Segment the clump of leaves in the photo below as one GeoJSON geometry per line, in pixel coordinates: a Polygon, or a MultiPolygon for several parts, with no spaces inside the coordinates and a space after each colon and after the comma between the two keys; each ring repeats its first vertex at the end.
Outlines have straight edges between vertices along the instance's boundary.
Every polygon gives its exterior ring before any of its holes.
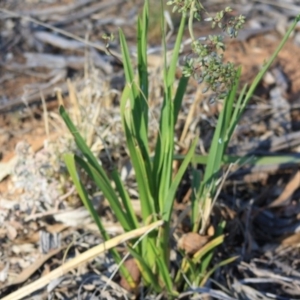
{"type": "MultiPolygon", "coordinates": [[[[233,261],[237,258],[230,257],[211,266],[216,247],[223,242],[225,222],[220,219],[213,236],[204,238],[209,221],[212,208],[217,198],[219,184],[220,170],[225,162],[225,152],[235,128],[258,83],[276,56],[300,18],[296,19],[271,59],[259,73],[247,92],[245,87],[237,98],[238,82],[241,70],[235,70],[231,63],[224,64],[222,54],[225,49],[222,36],[209,36],[202,41],[193,34],[193,20],[199,20],[204,9],[199,1],[185,0],[175,0],[167,2],[174,5],[174,10],[183,13],[171,58],[167,60],[167,51],[164,19],[162,18],[163,55],[164,59],[162,77],[164,95],[159,123],[159,128],[154,151],[151,155],[148,138],[149,126],[149,93],[147,44],[149,23],[149,2],[145,1],[143,12],[137,23],[137,64],[133,64],[126,39],[122,31],[119,32],[126,83],[120,100],[121,117],[130,159],[135,172],[141,208],[141,223],[134,212],[131,199],[116,167],[112,168],[108,175],[72,122],[64,108],[60,107],[60,112],[84,158],[73,154],[65,154],[65,161],[82,201],[90,212],[105,240],[110,238],[100,218],[94,208],[84,183],[78,174],[78,168],[84,170],[102,192],[125,232],[140,228],[140,223],[147,224],[153,221],[163,221],[164,226],[151,232],[140,241],[134,240],[126,244],[127,248],[140,272],[142,283],[138,282],[125,266],[121,263],[120,272],[133,291],[141,286],[151,288],[156,294],[165,291],[170,298],[176,298],[181,290],[188,288],[185,278],[195,287],[203,286],[216,269],[233,261]],[[175,157],[175,127],[190,75],[197,76],[221,96],[226,94],[222,111],[220,112],[208,156],[200,161],[206,165],[203,177],[195,165],[197,158],[194,153],[197,143],[196,139],[191,145],[176,174],[173,174],[173,161],[175,157]],[[170,272],[170,250],[171,224],[176,191],[189,164],[194,165],[193,170],[191,209],[192,234],[182,242],[182,246],[188,256],[182,257],[179,271],[175,275],[170,272]],[[196,58],[186,61],[185,74],[176,84],[176,72],[186,20],[187,20],[191,39],[191,47],[196,58]],[[191,243],[196,242],[196,236],[200,249],[191,243]],[[203,248],[203,241],[207,242],[203,248]]],[[[206,21],[212,22],[212,28],[217,26],[232,37],[236,36],[244,21],[244,17],[230,17],[231,8],[227,8],[206,21]]],[[[115,249],[111,249],[111,253],[117,263],[121,262],[120,253],[115,249]]],[[[161,11],[165,11],[161,0],[161,11]]]]}

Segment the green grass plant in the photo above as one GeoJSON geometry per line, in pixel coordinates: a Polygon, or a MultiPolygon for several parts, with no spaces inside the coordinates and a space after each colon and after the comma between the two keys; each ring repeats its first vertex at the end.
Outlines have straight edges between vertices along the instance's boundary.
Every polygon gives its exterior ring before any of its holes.
{"type": "MultiPolygon", "coordinates": [[[[230,88],[226,93],[222,112],[220,113],[208,156],[200,156],[195,154],[197,139],[190,145],[188,153],[183,157],[174,153],[175,126],[188,82],[188,77],[193,74],[195,60],[187,63],[185,72],[186,76],[181,77],[177,85],[175,75],[180,53],[180,49],[187,20],[190,33],[193,38],[192,47],[196,53],[203,56],[206,52],[193,36],[191,29],[194,19],[198,17],[198,10],[203,8],[197,6],[198,1],[180,1],[188,5],[180,10],[182,14],[171,59],[167,62],[164,19],[162,16],[162,39],[164,62],[162,79],[164,93],[157,138],[153,156],[150,155],[148,135],[149,99],[148,65],[147,60],[147,36],[149,24],[149,2],[145,1],[144,9],[137,22],[137,68],[135,69],[124,34],[120,29],[119,34],[126,84],[121,97],[120,112],[128,151],[135,174],[141,207],[141,221],[134,213],[131,200],[116,168],[106,171],[87,145],[63,107],[60,107],[60,113],[72,135],[82,155],[68,154],[64,156],[66,165],[80,197],[93,218],[105,240],[110,238],[93,206],[87,190],[79,176],[78,169],[84,170],[107,199],[113,212],[126,233],[152,221],[163,220],[165,225],[150,233],[134,248],[135,240],[127,244],[128,250],[136,260],[142,275],[142,284],[156,293],[165,291],[170,298],[177,296],[184,285],[184,275],[195,286],[203,286],[216,269],[235,260],[237,257],[231,257],[211,267],[211,263],[216,247],[223,243],[225,222],[221,220],[210,242],[191,257],[184,257],[174,279],[170,273],[170,258],[171,222],[176,191],[189,164],[194,165],[192,187],[195,192],[192,197],[191,223],[195,232],[205,233],[220,181],[220,171],[225,164],[238,161],[242,163],[247,158],[231,157],[225,155],[230,139],[257,85],[293,30],[298,20],[292,25],[275,53],[259,73],[248,90],[246,86],[237,98],[240,70],[233,72],[232,67],[223,66],[219,59],[215,60],[215,69],[213,65],[214,59],[208,60],[204,81],[214,90],[225,82],[231,81],[230,88]],[[173,164],[174,159],[182,160],[178,172],[174,175],[173,164]],[[206,165],[203,177],[195,166],[199,163],[206,165]],[[225,71],[230,73],[227,79],[225,71]]],[[[136,285],[127,269],[121,265],[120,271],[134,290],[136,285]]],[[[255,164],[268,162],[268,158],[252,158],[246,162],[255,164]]],[[[114,248],[110,253],[118,264],[121,260],[120,255],[114,248]]],[[[220,39],[211,38],[209,42],[218,47],[223,48],[220,39]]],[[[210,19],[217,24],[221,24],[222,14],[210,19]]],[[[179,1],[169,3],[181,8],[179,1]]],[[[239,22],[233,33],[234,36],[241,25],[239,22]]],[[[165,9],[161,1],[161,12],[165,9]]],[[[204,61],[196,61],[197,65],[204,61]]]]}

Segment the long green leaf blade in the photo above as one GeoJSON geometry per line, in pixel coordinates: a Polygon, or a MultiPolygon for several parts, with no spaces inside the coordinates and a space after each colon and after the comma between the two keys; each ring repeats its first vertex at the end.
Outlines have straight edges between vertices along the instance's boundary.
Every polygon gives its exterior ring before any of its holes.
{"type": "Polygon", "coordinates": [[[173,180],[172,185],[171,185],[167,196],[164,203],[163,218],[163,220],[169,222],[170,220],[172,210],[175,198],[175,194],[177,190],[179,184],[182,178],[182,177],[193,157],[194,152],[197,144],[197,139],[195,139],[190,148],[187,154],[182,162],[180,167],[176,175],[173,180]]]}
{"type": "Polygon", "coordinates": [[[92,180],[96,183],[98,187],[103,193],[105,197],[109,202],[111,207],[115,214],[118,220],[121,224],[125,231],[129,231],[133,229],[135,229],[134,223],[130,218],[128,214],[122,209],[119,199],[111,185],[106,185],[102,178],[99,174],[96,169],[79,157],[75,157],[76,161],[88,174],[92,180]]]}
{"type": "Polygon", "coordinates": [[[83,184],[79,178],[76,167],[75,158],[76,157],[72,154],[65,154],[64,156],[64,160],[67,167],[69,173],[72,179],[78,193],[84,205],[94,220],[97,226],[103,237],[108,241],[109,237],[104,228],[97,213],[92,204],[92,202],[89,198],[86,190],[83,184]]]}
{"type": "MultiPolygon", "coordinates": [[[[91,201],[88,196],[88,194],[83,184],[79,178],[76,168],[75,157],[73,154],[64,154],[64,158],[67,168],[75,186],[80,197],[86,208],[90,213],[94,220],[97,226],[105,241],[108,241],[110,238],[105,229],[96,211],[93,206],[91,201]]],[[[130,274],[128,270],[121,264],[120,270],[121,274],[130,282],[133,282],[130,274]]],[[[121,257],[115,248],[109,250],[115,261],[118,265],[121,261],[121,257]]]]}
{"type": "Polygon", "coordinates": [[[172,59],[171,59],[167,77],[167,83],[168,87],[172,86],[174,82],[175,78],[176,70],[179,58],[180,49],[183,35],[186,22],[186,15],[184,12],[182,15],[180,24],[178,32],[176,37],[176,41],[174,47],[172,55],[172,59]]]}
{"type": "Polygon", "coordinates": [[[92,152],[78,131],[76,127],[71,120],[69,116],[65,110],[63,106],[60,106],[59,109],[60,114],[62,117],[69,130],[73,136],[78,147],[84,156],[87,160],[99,173],[102,177],[106,184],[110,184],[110,182],[105,172],[92,152]]]}

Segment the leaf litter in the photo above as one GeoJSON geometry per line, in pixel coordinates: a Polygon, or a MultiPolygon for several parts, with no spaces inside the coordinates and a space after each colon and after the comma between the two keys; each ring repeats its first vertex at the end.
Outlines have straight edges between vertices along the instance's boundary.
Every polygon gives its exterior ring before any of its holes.
{"type": "MultiPolygon", "coordinates": [[[[0,11],[3,41],[0,45],[5,57],[0,67],[1,97],[1,140],[3,145],[1,167],[7,169],[1,178],[0,213],[1,297],[29,284],[102,242],[101,238],[75,192],[63,166],[61,156],[66,151],[77,151],[57,113],[58,103],[64,102],[91,147],[109,171],[112,163],[117,165],[135,203],[138,198],[134,176],[125,148],[118,106],[119,97],[124,83],[122,69],[116,57],[106,55],[99,35],[105,31],[115,32],[120,23],[134,46],[135,16],[142,3],[110,2],[106,1],[78,0],[47,3],[43,1],[25,1],[22,7],[12,1],[4,1],[0,8],[25,16],[72,34],[74,39],[61,33],[44,29],[36,23],[0,11]],[[40,104],[41,93],[46,100],[46,112],[40,104]],[[51,135],[44,130],[47,123],[51,135]],[[21,32],[15,31],[19,25],[21,32]]],[[[211,225],[222,216],[227,222],[225,242],[219,247],[214,263],[234,255],[240,255],[238,261],[216,271],[205,287],[192,292],[200,297],[206,295],[213,299],[296,299],[300,297],[299,256],[299,173],[297,164],[282,165],[280,161],[270,166],[238,167],[231,171],[218,198],[210,219],[211,225]]],[[[291,153],[297,154],[299,149],[299,75],[297,67],[299,60],[299,34],[298,29],[261,83],[240,124],[230,145],[229,155],[291,153]]],[[[269,1],[246,2],[237,0],[235,9],[247,16],[249,23],[236,42],[229,42],[225,57],[243,66],[242,83],[250,82],[279,41],[297,7],[295,2],[269,1]]],[[[116,268],[109,255],[102,255],[51,281],[45,288],[34,293],[39,298],[90,298],[113,299],[131,296],[118,285],[119,279],[108,280],[116,268]]],[[[208,150],[215,124],[215,118],[223,104],[212,101],[214,95],[201,94],[203,88],[191,80],[176,129],[178,136],[177,151],[183,155],[200,127],[199,154],[208,150]]],[[[153,69],[150,74],[151,113],[150,140],[155,139],[161,98],[159,77],[161,60],[159,45],[153,49],[149,60],[153,69]]],[[[102,195],[85,179],[95,206],[105,221],[109,232],[113,235],[122,233],[102,195]]],[[[177,195],[177,209],[178,215],[187,205],[189,197],[189,175],[187,174],[177,195]]],[[[175,234],[183,237],[189,225],[182,220],[175,234]]],[[[222,0],[206,3],[212,11],[223,4],[222,0]]],[[[110,46],[117,54],[120,48],[116,41],[110,46]]],[[[199,29],[200,36],[210,31],[206,27],[199,29]]],[[[179,298],[191,297],[186,291],[179,298]]],[[[144,299],[151,299],[152,295],[144,295],[144,299]]],[[[119,251],[126,251],[120,244],[119,251]]],[[[137,215],[140,208],[135,204],[137,215]]]]}

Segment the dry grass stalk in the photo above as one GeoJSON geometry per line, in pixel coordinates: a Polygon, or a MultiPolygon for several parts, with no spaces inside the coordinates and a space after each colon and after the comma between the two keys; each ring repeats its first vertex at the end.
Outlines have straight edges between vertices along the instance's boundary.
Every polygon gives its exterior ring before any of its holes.
{"type": "Polygon", "coordinates": [[[94,247],[83,253],[54,270],[37,280],[1,299],[4,300],[17,300],[29,295],[48,284],[53,280],[58,278],[77,267],[84,263],[88,262],[96,257],[100,254],[125,242],[132,239],[139,237],[145,233],[155,229],[158,227],[163,225],[163,221],[158,221],[152,224],[132,231],[116,237],[106,242],[94,247]]]}

